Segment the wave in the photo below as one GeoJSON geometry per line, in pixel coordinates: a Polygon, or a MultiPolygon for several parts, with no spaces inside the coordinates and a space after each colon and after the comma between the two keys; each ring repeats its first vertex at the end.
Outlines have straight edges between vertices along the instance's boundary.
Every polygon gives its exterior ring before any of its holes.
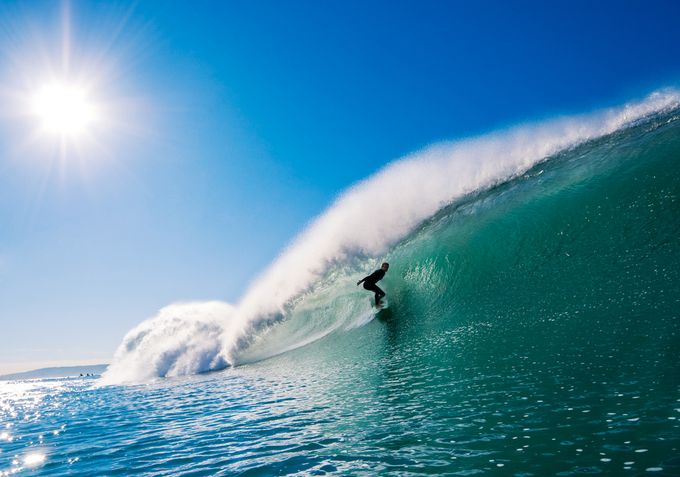
{"type": "Polygon", "coordinates": [[[561,152],[630,127],[654,115],[677,108],[680,104],[680,95],[674,89],[655,93],[641,101],[589,114],[524,125],[475,138],[433,145],[394,162],[347,190],[324,213],[311,223],[255,281],[235,306],[219,303],[173,305],[162,310],[158,316],[141,324],[129,332],[118,349],[113,362],[103,379],[107,383],[140,381],[155,376],[167,376],[208,371],[265,358],[311,342],[337,330],[361,325],[372,317],[368,300],[358,300],[353,282],[346,277],[368,271],[386,254],[411,234],[425,221],[450,204],[513,179],[561,152]]]}

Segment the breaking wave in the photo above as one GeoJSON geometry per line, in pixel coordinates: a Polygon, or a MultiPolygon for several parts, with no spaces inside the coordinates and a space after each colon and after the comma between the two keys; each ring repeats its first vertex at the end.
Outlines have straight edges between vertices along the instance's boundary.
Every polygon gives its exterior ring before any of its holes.
{"type": "MultiPolygon", "coordinates": [[[[585,144],[627,129],[679,107],[680,95],[674,89],[653,94],[644,100],[604,111],[520,126],[479,137],[433,145],[389,164],[380,171],[350,188],[302,232],[254,282],[235,306],[219,302],[176,304],[162,309],[157,316],[142,323],[129,332],[116,352],[113,362],[103,377],[103,383],[139,382],[155,377],[197,373],[262,359],[306,344],[336,331],[362,325],[373,317],[369,300],[355,289],[355,277],[368,271],[411,237],[423,223],[448,207],[521,176],[538,164],[585,144]]],[[[402,273],[429,273],[426,268],[402,273]]]]}

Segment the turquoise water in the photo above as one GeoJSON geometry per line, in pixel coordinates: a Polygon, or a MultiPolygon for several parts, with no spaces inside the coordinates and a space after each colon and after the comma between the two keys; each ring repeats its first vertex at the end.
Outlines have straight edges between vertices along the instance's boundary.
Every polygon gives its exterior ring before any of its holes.
{"type": "Polygon", "coordinates": [[[0,474],[39,475],[501,475],[680,475],[680,112],[672,109],[613,133],[564,150],[511,180],[468,195],[442,209],[388,251],[391,268],[383,282],[391,306],[379,316],[348,320],[356,301],[365,309],[371,297],[353,285],[359,278],[349,265],[328,277],[328,284],[299,298],[284,320],[271,326],[240,354],[243,365],[212,373],[167,378],[134,385],[99,387],[93,379],[60,379],[0,384],[0,474]],[[276,345],[287,352],[259,361],[276,345]]]}

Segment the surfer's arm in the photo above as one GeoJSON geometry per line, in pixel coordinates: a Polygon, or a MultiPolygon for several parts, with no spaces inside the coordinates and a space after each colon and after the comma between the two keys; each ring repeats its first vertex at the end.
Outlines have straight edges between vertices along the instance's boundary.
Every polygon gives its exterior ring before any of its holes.
{"type": "Polygon", "coordinates": [[[376,271],[369,275],[365,277],[356,284],[359,285],[363,282],[367,280],[369,280],[369,282],[376,283],[374,282],[381,280],[384,275],[384,271],[381,275],[381,270],[376,270],[376,271]]]}

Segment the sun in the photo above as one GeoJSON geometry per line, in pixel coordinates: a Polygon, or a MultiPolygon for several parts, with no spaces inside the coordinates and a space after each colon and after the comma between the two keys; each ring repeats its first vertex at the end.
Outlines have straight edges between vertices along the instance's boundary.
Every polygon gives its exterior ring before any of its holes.
{"type": "Polygon", "coordinates": [[[45,131],[63,137],[73,137],[88,131],[97,118],[96,109],[84,88],[66,83],[55,82],[44,85],[35,92],[31,103],[33,115],[39,120],[41,128],[45,131]]]}
{"type": "Polygon", "coordinates": [[[60,178],[76,172],[84,177],[117,161],[118,156],[115,152],[144,142],[153,126],[152,98],[131,92],[136,89],[134,70],[127,67],[136,64],[138,52],[137,41],[145,38],[144,34],[129,17],[131,10],[125,9],[124,17],[119,17],[118,6],[110,11],[111,15],[96,16],[97,32],[91,29],[91,22],[79,24],[76,19],[84,20],[92,9],[73,17],[74,2],[64,0],[54,3],[54,11],[48,14],[40,11],[39,18],[45,18],[45,24],[36,29],[32,21],[24,25],[21,12],[17,11],[16,21],[0,16],[0,43],[12,45],[11,53],[0,52],[0,130],[0,146],[5,147],[23,164],[45,167],[46,174],[58,173],[60,178]]]}

